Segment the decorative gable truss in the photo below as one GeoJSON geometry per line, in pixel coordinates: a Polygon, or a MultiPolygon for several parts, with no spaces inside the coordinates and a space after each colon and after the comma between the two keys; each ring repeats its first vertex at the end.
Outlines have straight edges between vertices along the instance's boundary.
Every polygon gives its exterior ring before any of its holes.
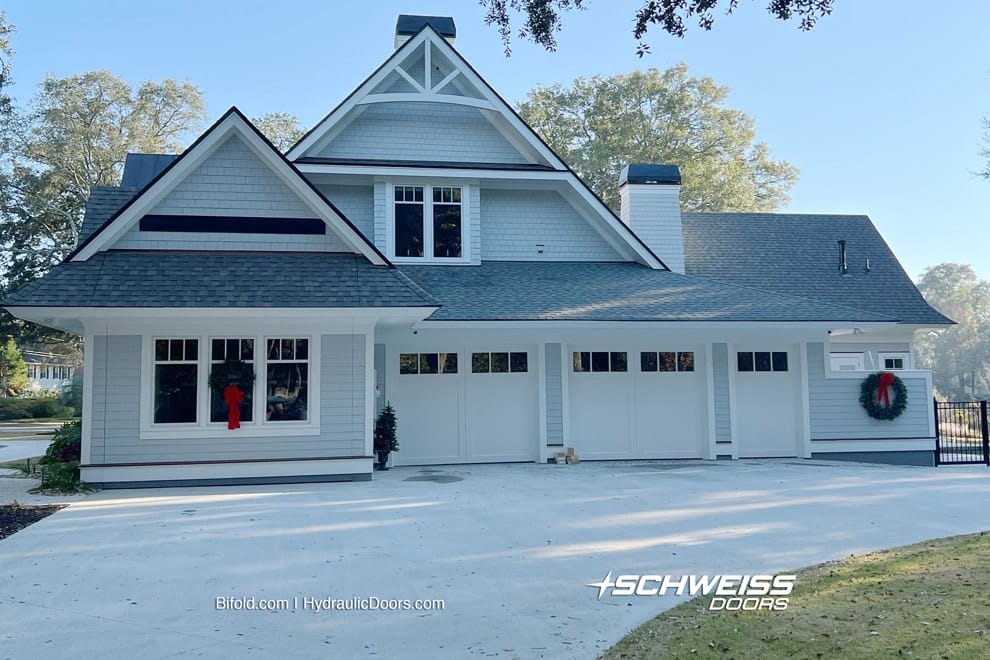
{"type": "Polygon", "coordinates": [[[273,249],[360,253],[375,265],[387,265],[388,260],[327,200],[299,172],[236,108],[232,108],[188,149],[70,255],[69,261],[84,261],[104,249],[273,249]]]}
{"type": "Polygon", "coordinates": [[[525,181],[525,188],[534,185],[559,191],[604,239],[624,257],[658,269],[667,269],[661,260],[608,208],[433,27],[428,24],[393,53],[371,76],[299,141],[286,155],[308,176],[356,174],[413,178],[428,175],[450,179],[468,179],[495,178],[525,181]],[[466,137],[452,145],[454,120],[470,129],[462,132],[466,137]],[[405,125],[413,129],[401,133],[405,125]]]}

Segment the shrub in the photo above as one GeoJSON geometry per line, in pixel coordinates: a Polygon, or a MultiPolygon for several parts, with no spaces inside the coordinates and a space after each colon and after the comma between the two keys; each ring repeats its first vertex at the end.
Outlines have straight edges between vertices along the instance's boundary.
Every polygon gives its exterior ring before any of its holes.
{"type": "Polygon", "coordinates": [[[56,431],[43,459],[46,464],[77,462],[81,459],[81,422],[76,421],[63,424],[61,428],[56,431]]]}
{"type": "Polygon", "coordinates": [[[45,464],[41,487],[66,492],[73,492],[79,489],[79,467],[81,456],[81,422],[75,421],[64,424],[57,430],[41,462],[45,464]]]}
{"type": "Polygon", "coordinates": [[[52,417],[58,416],[67,411],[62,405],[57,395],[40,395],[35,397],[15,398],[0,398],[0,421],[22,419],[52,417]]]}

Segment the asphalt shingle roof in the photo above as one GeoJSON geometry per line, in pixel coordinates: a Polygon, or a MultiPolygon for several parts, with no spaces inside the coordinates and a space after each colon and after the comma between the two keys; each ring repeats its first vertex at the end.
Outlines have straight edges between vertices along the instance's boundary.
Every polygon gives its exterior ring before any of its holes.
{"type": "Polygon", "coordinates": [[[896,319],[838,305],[750,289],[650,268],[633,263],[517,262],[486,262],[476,267],[424,266],[401,266],[403,272],[434,296],[442,306],[427,320],[567,320],[624,321],[891,321],[896,319]]]}
{"type": "Polygon", "coordinates": [[[133,197],[141,190],[136,187],[125,187],[95,186],[91,190],[77,244],[81,244],[98,229],[133,197]]]}
{"type": "Polygon", "coordinates": [[[11,295],[4,304],[10,306],[168,307],[422,307],[437,304],[430,296],[394,267],[376,266],[360,255],[286,252],[208,252],[110,251],[100,253],[83,262],[69,262],[58,265],[48,274],[11,295]]]}
{"type": "Polygon", "coordinates": [[[738,285],[817,300],[833,304],[861,308],[893,317],[910,324],[946,324],[952,322],[928,305],[868,217],[862,215],[763,214],[738,213],[682,213],[686,270],[688,274],[738,285]],[[840,240],[846,240],[848,275],[839,272],[840,240]]]}

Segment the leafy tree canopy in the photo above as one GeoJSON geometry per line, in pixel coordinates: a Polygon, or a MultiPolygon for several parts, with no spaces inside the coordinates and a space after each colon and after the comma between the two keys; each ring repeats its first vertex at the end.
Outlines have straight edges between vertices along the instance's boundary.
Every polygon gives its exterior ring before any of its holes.
{"type": "Polygon", "coordinates": [[[744,113],[722,106],[729,90],[709,78],[690,77],[687,65],[683,63],[663,71],[656,68],[608,77],[578,78],[568,87],[558,84],[533,89],[518,109],[521,115],[613,209],[618,209],[618,178],[622,167],[630,162],[678,164],[684,177],[680,200],[685,211],[773,211],[789,200],[788,192],[798,178],[798,170],[787,162],[772,159],[767,144],[755,141],[754,121],[744,113]]]}
{"type": "MultiPolygon", "coordinates": [[[[518,38],[531,40],[550,51],[556,51],[556,33],[562,29],[562,14],[573,9],[586,9],[589,3],[585,0],[480,0],[480,4],[488,10],[485,19],[486,25],[496,25],[502,39],[507,57],[511,52],[513,15],[521,14],[522,25],[517,32],[518,38]]],[[[651,50],[643,39],[654,24],[675,37],[683,37],[687,30],[687,23],[694,20],[706,31],[711,30],[717,9],[724,8],[726,16],[738,7],[738,0],[644,0],[642,6],[635,12],[633,35],[638,42],[637,53],[642,56],[651,50]]],[[[835,0],[769,0],[767,10],[772,17],[781,20],[799,19],[799,28],[806,31],[812,29],[819,19],[831,13],[835,0]]]]}
{"type": "Polygon", "coordinates": [[[990,282],[980,279],[970,266],[954,263],[942,263],[925,270],[918,282],[918,287],[930,305],[958,323],[953,327],[920,333],[915,340],[915,349],[920,367],[932,370],[935,388],[942,395],[955,400],[978,398],[983,399],[990,396],[990,282]]]}
{"type": "Polygon", "coordinates": [[[27,389],[29,382],[26,364],[12,337],[8,337],[0,347],[0,396],[15,396],[27,389]]]}
{"type": "Polygon", "coordinates": [[[252,122],[273,144],[280,151],[284,153],[291,147],[304,135],[305,131],[301,126],[297,117],[291,114],[282,112],[269,112],[259,117],[253,118],[252,122]]]}

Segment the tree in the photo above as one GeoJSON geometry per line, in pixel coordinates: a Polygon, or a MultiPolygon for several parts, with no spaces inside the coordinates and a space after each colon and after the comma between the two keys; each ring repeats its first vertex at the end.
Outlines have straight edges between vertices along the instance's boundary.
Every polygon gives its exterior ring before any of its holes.
{"type": "Polygon", "coordinates": [[[141,83],[136,89],[104,70],[63,78],[49,76],[44,80],[28,111],[11,121],[8,136],[10,147],[0,170],[2,197],[0,207],[0,273],[0,293],[9,292],[41,275],[59,262],[76,244],[83,213],[92,185],[118,185],[127,152],[177,152],[191,132],[200,128],[205,115],[202,94],[196,86],[171,80],[141,83]]]}
{"type": "Polygon", "coordinates": [[[29,382],[26,364],[12,337],[8,337],[6,343],[0,347],[0,393],[4,396],[15,396],[27,389],[29,382]]]}
{"type": "Polygon", "coordinates": [[[622,166],[631,162],[678,164],[684,177],[681,193],[682,208],[689,211],[773,211],[789,200],[788,192],[797,180],[798,170],[785,161],[772,161],[768,145],[755,142],[754,121],[742,112],[721,106],[730,90],[711,79],[689,77],[687,65],[683,63],[663,71],[654,68],[610,77],[577,78],[569,88],[558,83],[549,87],[537,86],[518,108],[521,115],[614,210],[618,207],[618,179],[622,166]]]}
{"type": "Polygon", "coordinates": [[[273,144],[280,151],[284,153],[291,147],[305,134],[305,130],[301,127],[298,118],[291,114],[280,112],[270,112],[251,120],[254,124],[273,144]]]}
{"type": "Polygon", "coordinates": [[[958,323],[953,327],[920,333],[914,343],[919,366],[932,370],[935,388],[943,395],[953,399],[987,398],[990,393],[990,283],[979,278],[970,266],[953,263],[944,263],[926,269],[918,281],[918,287],[930,305],[958,323]]]}
{"type": "MultiPolygon", "coordinates": [[[[480,0],[480,4],[487,9],[485,25],[496,25],[502,39],[507,57],[511,52],[512,26],[512,14],[522,14],[523,23],[517,34],[520,39],[528,39],[550,51],[556,51],[555,34],[562,29],[562,14],[567,11],[586,8],[586,0],[480,0]]],[[[722,0],[645,0],[634,16],[633,36],[639,42],[636,50],[640,57],[649,52],[650,47],[642,41],[652,25],[658,25],[672,36],[683,37],[687,30],[686,21],[696,19],[700,28],[710,31],[715,19],[714,12],[722,0]]],[[[768,0],[767,11],[776,19],[783,20],[800,19],[799,28],[805,31],[812,29],[819,19],[831,13],[834,0],[768,0]]],[[[725,0],[725,15],[731,14],[738,4],[738,0],[725,0]]]]}

